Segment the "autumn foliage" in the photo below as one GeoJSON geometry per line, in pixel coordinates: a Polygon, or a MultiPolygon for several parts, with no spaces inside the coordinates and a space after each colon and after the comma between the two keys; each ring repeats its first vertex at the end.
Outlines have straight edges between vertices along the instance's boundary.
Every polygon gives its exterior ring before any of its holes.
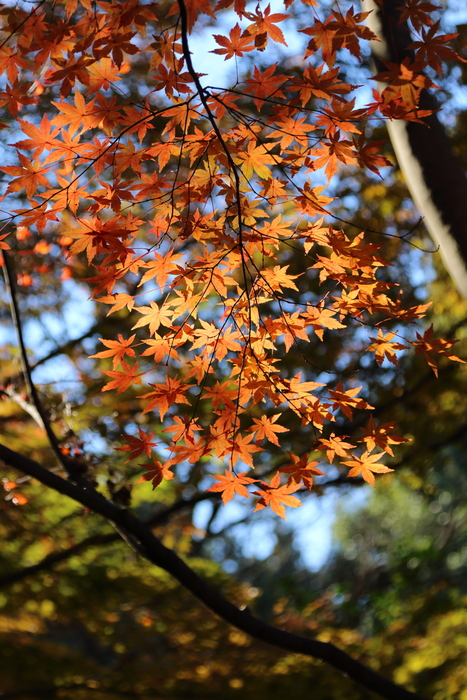
{"type": "MultiPolygon", "coordinates": [[[[415,336],[410,325],[425,315],[427,304],[406,307],[398,288],[383,275],[387,264],[379,250],[384,242],[348,226],[343,231],[332,215],[332,182],[339,169],[367,168],[375,174],[392,164],[379,153],[381,143],[366,140],[365,123],[374,118],[420,121],[429,113],[418,108],[421,90],[437,87],[425,71],[430,66],[441,73],[441,60],[459,59],[432,17],[437,8],[428,2],[406,2],[400,20],[412,22],[414,60],[390,65],[374,78],[373,98],[369,105],[367,86],[351,85],[342,77],[339,60],[347,54],[360,61],[362,44],[377,40],[365,22],[368,14],[351,5],[345,11],[321,9],[315,0],[294,1],[305,20],[303,53],[290,58],[288,72],[267,56],[271,45],[287,46],[286,29],[292,21],[292,0],[286,0],[278,13],[262,2],[253,9],[242,0],[183,0],[171,2],[65,0],[18,10],[3,5],[0,54],[2,126],[23,136],[10,140],[9,164],[0,168],[8,183],[3,197],[4,223],[0,247],[7,251],[17,231],[30,248],[48,253],[64,280],[74,276],[77,260],[86,263],[95,301],[114,313],[131,315],[132,335],[101,338],[103,349],[91,356],[98,359],[107,382],[102,390],[119,394],[136,387],[141,415],[150,414],[149,429],[123,435],[119,447],[155,487],[174,476],[178,465],[204,464],[214,483],[208,490],[221,493],[225,504],[235,496],[255,499],[257,510],[268,508],[285,518],[285,506],[299,507],[298,491],[312,488],[321,457],[350,469],[348,475],[374,484],[376,474],[392,471],[380,461],[402,440],[392,423],[378,426],[371,417],[356,436],[336,432],[340,415],[352,420],[356,411],[372,411],[358,382],[330,367],[291,371],[285,356],[293,349],[307,362],[307,342],[358,328],[376,362],[398,364],[398,352],[416,351],[437,373],[436,354],[458,360],[450,351],[454,341],[436,339],[431,328],[415,336]],[[236,64],[230,87],[213,87],[190,49],[190,38],[200,31],[215,38],[212,61],[236,64]],[[289,430],[282,422],[288,411],[315,436],[300,454],[283,454],[283,465],[271,472],[260,453],[285,443],[289,430]],[[137,101],[127,95],[127,79],[141,63],[148,72],[137,101]],[[39,121],[23,112],[36,104],[46,111],[39,121]],[[377,80],[387,85],[379,95],[377,80]]],[[[19,270],[26,288],[44,270],[19,270]]]]}

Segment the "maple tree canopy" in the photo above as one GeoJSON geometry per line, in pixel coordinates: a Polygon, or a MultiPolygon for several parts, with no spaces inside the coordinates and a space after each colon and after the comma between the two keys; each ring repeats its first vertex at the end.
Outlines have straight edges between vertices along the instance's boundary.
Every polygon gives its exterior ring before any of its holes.
{"type": "MultiPolygon", "coordinates": [[[[4,181],[1,247],[15,307],[12,259],[17,267],[30,251],[43,256],[42,263],[17,269],[16,285],[33,290],[44,274],[84,280],[92,289],[92,299],[111,314],[131,319],[131,333],[101,339],[101,351],[93,353],[106,380],[102,392],[130,393],[139,406],[139,428],[132,419],[116,447],[155,489],[182,469],[202,465],[208,490],[224,500],[251,498],[257,511],[268,507],[282,518],[331,463],[339,464],[345,473],[374,485],[376,474],[393,471],[381,461],[402,441],[393,424],[377,425],[359,379],[324,361],[319,367],[307,359],[307,345],[316,336],[324,345],[328,334],[358,333],[361,354],[374,353],[378,365],[397,362],[400,351],[422,354],[437,375],[436,354],[461,362],[451,351],[454,341],[435,338],[432,328],[414,334],[412,324],[422,318],[430,304],[405,305],[403,295],[385,273],[388,264],[379,250],[389,234],[341,226],[333,211],[333,180],[342,170],[369,169],[374,175],[392,164],[380,152],[381,143],[366,139],[366,124],[370,119],[422,121],[431,111],[418,108],[422,90],[436,87],[428,67],[441,74],[443,60],[462,60],[449,45],[454,35],[440,33],[434,4],[412,0],[404,5],[400,22],[412,22],[414,61],[390,62],[374,78],[373,100],[368,105],[368,85],[350,85],[341,72],[341,57],[361,61],[362,47],[377,39],[366,23],[369,13],[350,3],[345,10],[320,7],[319,0],[286,1],[278,12],[262,1],[253,9],[243,0],[181,0],[174,2],[59,0],[20,7],[1,6],[0,103],[9,144],[4,181]],[[189,43],[197,32],[215,37],[211,60],[234,67],[230,86],[212,86],[189,43]],[[276,47],[287,47],[287,27],[294,28],[293,8],[307,21],[300,31],[304,50],[278,66],[276,47]],[[340,418],[353,419],[355,412],[367,412],[366,426],[355,435],[338,433],[340,418]],[[288,446],[290,415],[304,428],[303,452],[295,455],[288,446]],[[268,450],[281,455],[277,468],[269,468],[268,450]],[[301,366],[292,368],[287,355],[293,351],[301,366]]],[[[24,346],[23,363],[29,394],[57,456],[73,482],[89,490],[93,478],[72,434],[56,434],[33,384],[24,346]]]]}

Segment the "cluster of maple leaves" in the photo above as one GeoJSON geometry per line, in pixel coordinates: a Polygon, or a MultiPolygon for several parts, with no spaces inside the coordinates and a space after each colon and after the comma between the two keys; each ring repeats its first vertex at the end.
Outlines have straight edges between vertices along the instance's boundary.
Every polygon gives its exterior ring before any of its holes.
{"type": "MultiPolygon", "coordinates": [[[[380,364],[386,359],[397,365],[396,353],[413,345],[437,372],[433,353],[451,357],[452,341],[433,339],[432,330],[407,341],[384,324],[410,322],[423,316],[427,304],[407,309],[378,273],[386,263],[362,233],[353,237],[323,222],[332,201],[312,177],[320,170],[330,182],[340,166],[368,168],[375,173],[390,164],[365,137],[365,120],[374,115],[391,119],[421,120],[428,113],[418,110],[420,91],[434,84],[422,71],[429,65],[441,72],[440,60],[459,58],[446,44],[454,35],[439,35],[430,2],[407,1],[400,21],[410,20],[416,34],[414,63],[391,64],[374,78],[387,84],[371,105],[355,108],[359,88],[341,79],[338,60],[344,49],[360,60],[361,42],[377,39],[365,24],[368,12],[322,11],[315,0],[303,0],[308,44],[287,75],[278,71],[277,63],[266,63],[268,42],[287,44],[281,27],[294,0],[284,1],[285,13],[273,13],[265,2],[247,12],[245,0],[181,0],[174,2],[63,0],[24,9],[0,8],[3,40],[0,46],[0,106],[25,136],[10,147],[18,162],[0,168],[10,178],[4,197],[14,201],[12,219],[23,240],[29,237],[36,248],[54,238],[67,275],[76,257],[85,254],[94,272],[88,279],[96,301],[109,306],[109,314],[125,309],[134,319],[132,336],[101,340],[106,349],[92,357],[113,359],[104,391],[120,392],[141,384],[141,410],[165,425],[156,432],[124,436],[129,461],[147,455],[145,479],[156,485],[172,477],[175,465],[209,457],[224,470],[212,487],[227,502],[236,494],[249,497],[247,486],[256,484],[257,510],[268,506],[285,518],[285,506],[299,506],[295,491],[312,488],[313,476],[323,474],[309,453],[325,452],[328,463],[336,459],[373,485],[374,474],[392,471],[379,461],[404,439],[392,434],[394,423],[377,426],[371,418],[361,437],[338,436],[331,430],[339,411],[351,419],[354,410],[373,408],[359,395],[361,387],[328,386],[297,373],[291,377],[281,369],[281,360],[290,348],[309,342],[313,333],[322,341],[325,331],[343,333],[351,322],[369,330],[368,348],[380,364]],[[216,60],[246,61],[232,88],[206,87],[189,47],[190,34],[203,24],[206,33],[232,9],[239,19],[226,36],[214,31],[216,60]],[[286,409],[315,430],[316,441],[303,456],[290,455],[268,482],[243,472],[267,443],[277,446],[287,430],[279,420],[286,409]],[[143,60],[149,74],[137,100],[126,92],[125,78],[143,60]],[[300,301],[300,283],[317,276],[323,294],[312,301],[300,301]],[[292,275],[279,254],[286,248],[301,256],[303,272],[292,275]],[[19,118],[23,110],[39,103],[46,111],[41,120],[19,118]],[[153,449],[164,443],[170,453],[164,463],[152,458],[153,449]],[[197,407],[206,400],[212,411],[198,418],[197,407]]],[[[9,248],[3,234],[0,247],[9,248]]]]}

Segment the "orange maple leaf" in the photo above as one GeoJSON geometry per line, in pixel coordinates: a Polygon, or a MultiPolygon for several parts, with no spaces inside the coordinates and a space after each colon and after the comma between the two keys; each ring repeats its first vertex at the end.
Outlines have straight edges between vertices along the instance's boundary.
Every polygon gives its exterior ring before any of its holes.
{"type": "Polygon", "coordinates": [[[423,354],[428,364],[432,369],[436,377],[438,377],[438,369],[436,363],[431,355],[431,353],[439,354],[446,357],[450,360],[465,364],[465,361],[450,353],[449,351],[451,347],[459,341],[455,340],[438,339],[433,337],[433,323],[425,332],[423,336],[417,333],[417,341],[409,341],[415,348],[416,355],[423,354]]]}
{"type": "Polygon", "coordinates": [[[348,450],[354,449],[355,445],[345,441],[345,436],[336,436],[335,433],[331,433],[328,439],[320,438],[319,443],[318,450],[326,450],[326,455],[330,463],[332,463],[336,454],[341,457],[348,457],[348,450]]]}
{"type": "Polygon", "coordinates": [[[263,451],[263,448],[250,444],[253,438],[253,434],[245,436],[237,434],[233,441],[231,440],[227,453],[231,452],[231,466],[234,466],[239,459],[253,468],[253,462],[252,453],[260,451],[263,451]]]}
{"type": "Polygon", "coordinates": [[[397,7],[401,11],[399,19],[399,25],[409,19],[416,31],[420,31],[424,26],[431,26],[434,21],[429,13],[442,9],[440,7],[424,0],[405,0],[404,5],[397,7]]]}
{"type": "Polygon", "coordinates": [[[159,460],[154,460],[152,463],[140,464],[140,466],[148,470],[147,473],[142,476],[137,483],[140,483],[146,481],[152,481],[154,490],[163,480],[174,480],[174,474],[170,470],[171,465],[167,462],[164,466],[159,460]]]}
{"type": "Polygon", "coordinates": [[[351,419],[353,415],[352,408],[372,410],[374,408],[361,398],[356,398],[362,387],[356,387],[343,392],[342,382],[339,382],[335,390],[329,390],[330,396],[334,403],[332,407],[334,411],[341,409],[346,416],[351,419]]]}
{"type": "Polygon", "coordinates": [[[290,432],[288,431],[290,430],[280,425],[275,424],[281,414],[277,414],[270,417],[270,418],[263,415],[260,419],[253,418],[254,425],[247,430],[253,432],[257,443],[258,443],[265,439],[279,447],[279,441],[276,433],[290,432]]]}
{"type": "Polygon", "coordinates": [[[151,441],[155,434],[155,432],[148,434],[140,427],[138,430],[139,434],[139,437],[128,435],[124,435],[127,444],[122,447],[116,448],[120,451],[130,452],[129,459],[125,461],[128,462],[144,453],[149,457],[151,456],[152,448],[158,444],[158,443],[151,441]]]}
{"type": "Polygon", "coordinates": [[[303,505],[297,497],[290,495],[299,489],[301,485],[288,483],[280,487],[280,475],[277,471],[269,484],[261,480],[262,488],[253,494],[260,496],[254,512],[261,510],[268,506],[278,515],[285,520],[287,520],[286,515],[285,506],[296,508],[303,505]]]}
{"type": "Polygon", "coordinates": [[[248,12],[243,12],[244,16],[253,21],[253,23],[247,27],[244,33],[246,35],[253,35],[257,38],[256,45],[262,51],[266,46],[267,35],[274,41],[287,46],[283,33],[279,28],[274,25],[287,19],[290,15],[279,13],[270,14],[270,4],[265,9],[263,13],[258,4],[256,8],[256,14],[248,12]],[[266,35],[265,39],[262,35],[266,35]]]}
{"type": "Polygon", "coordinates": [[[87,85],[89,85],[87,93],[97,92],[102,89],[104,90],[108,90],[111,83],[121,80],[118,74],[119,70],[109,57],[105,57],[98,61],[87,67],[87,71],[90,75],[89,76],[87,85]]]}
{"type": "Polygon", "coordinates": [[[153,410],[158,410],[161,422],[170,407],[173,403],[181,404],[179,403],[189,404],[189,400],[185,396],[189,386],[182,384],[181,380],[174,378],[167,377],[165,383],[149,384],[155,390],[139,397],[145,399],[150,399],[143,411],[143,415],[153,410]]]}
{"type": "Polygon", "coordinates": [[[285,97],[279,86],[287,80],[287,76],[274,73],[278,64],[276,63],[266,68],[262,73],[255,65],[253,72],[253,77],[245,81],[246,86],[245,89],[246,92],[254,95],[254,102],[259,112],[263,108],[265,100],[273,98],[276,99],[285,97]]]}
{"type": "Polygon", "coordinates": [[[0,250],[10,250],[10,246],[2,239],[5,239],[11,233],[7,233],[0,236],[0,250]]]}
{"type": "Polygon", "coordinates": [[[167,305],[164,304],[159,307],[157,303],[151,300],[150,302],[150,306],[145,306],[137,307],[136,310],[143,315],[132,328],[132,330],[149,325],[149,330],[151,335],[155,334],[161,325],[166,327],[170,327],[174,316],[174,314],[167,305]]]}
{"type": "Polygon", "coordinates": [[[285,465],[279,469],[279,472],[289,474],[288,484],[295,484],[300,485],[303,483],[307,490],[311,491],[313,483],[313,476],[318,475],[323,475],[325,473],[315,467],[320,461],[308,461],[308,458],[306,454],[301,457],[288,453],[293,463],[285,465]]]}
{"type": "Polygon", "coordinates": [[[276,158],[270,154],[266,147],[263,145],[256,146],[254,142],[250,142],[246,150],[239,152],[235,160],[240,163],[243,174],[248,180],[252,177],[254,171],[261,179],[269,179],[271,176],[271,169],[267,166],[276,163],[276,158]]]}
{"type": "Polygon", "coordinates": [[[359,440],[361,442],[365,442],[368,453],[372,452],[377,447],[378,447],[394,458],[394,454],[389,445],[394,444],[401,444],[410,441],[409,439],[405,439],[397,435],[390,435],[389,432],[394,429],[396,422],[394,421],[376,426],[373,417],[371,415],[367,428],[361,428],[362,433],[366,436],[359,440]]]}
{"type": "Polygon", "coordinates": [[[226,504],[237,494],[246,498],[249,498],[249,493],[245,485],[248,485],[257,482],[257,480],[244,476],[247,472],[240,473],[237,475],[230,471],[225,469],[225,476],[215,475],[212,477],[220,482],[213,485],[206,490],[210,492],[215,492],[222,493],[222,498],[224,505],[226,504]]]}
{"type": "Polygon", "coordinates": [[[189,442],[194,443],[195,437],[195,431],[200,431],[201,429],[194,419],[190,418],[186,415],[182,418],[178,416],[173,416],[174,424],[166,428],[161,432],[169,432],[173,433],[172,440],[174,444],[183,438],[189,442]]]}
{"type": "Polygon", "coordinates": [[[253,42],[253,38],[249,35],[245,36],[241,36],[241,29],[237,22],[230,32],[229,36],[230,38],[220,35],[213,35],[213,37],[218,44],[225,48],[217,49],[210,52],[220,55],[225,55],[224,60],[228,60],[234,56],[242,57],[245,52],[249,52],[255,49],[253,42]]]}
{"type": "Polygon", "coordinates": [[[25,188],[28,199],[33,196],[39,186],[50,187],[48,179],[43,175],[50,170],[52,166],[44,167],[39,160],[32,161],[22,154],[18,154],[18,158],[22,166],[6,166],[0,167],[0,170],[10,175],[18,176],[10,182],[5,194],[12,192],[18,192],[25,188]]]}
{"type": "Polygon", "coordinates": [[[142,381],[141,376],[138,372],[138,362],[134,363],[133,367],[124,361],[121,362],[122,371],[112,371],[100,370],[105,374],[115,378],[101,389],[102,392],[117,389],[117,395],[129,388],[132,384],[141,385],[142,381]]]}
{"type": "Polygon", "coordinates": [[[386,473],[394,471],[384,465],[376,464],[385,453],[381,452],[376,454],[371,454],[366,451],[360,456],[352,455],[353,459],[342,462],[347,466],[352,468],[347,476],[352,477],[361,476],[365,481],[374,486],[375,484],[375,480],[374,473],[386,473]]]}
{"type": "Polygon", "coordinates": [[[113,357],[113,368],[115,369],[122,360],[125,355],[135,357],[135,352],[131,347],[135,337],[133,334],[129,339],[124,339],[120,333],[118,336],[118,341],[107,340],[100,338],[98,339],[107,347],[111,349],[89,356],[91,358],[106,358],[113,357]]]}
{"type": "Polygon", "coordinates": [[[398,360],[395,351],[409,348],[408,346],[397,342],[392,342],[392,339],[398,334],[395,332],[390,332],[385,334],[382,330],[378,330],[378,338],[370,337],[373,342],[366,350],[375,352],[376,359],[379,365],[382,365],[385,358],[398,367],[398,360]]]}
{"type": "Polygon", "coordinates": [[[320,304],[317,306],[312,306],[308,304],[304,315],[307,325],[311,324],[316,334],[321,341],[323,341],[324,332],[324,328],[331,329],[338,329],[345,328],[345,325],[333,317],[337,314],[337,310],[335,310],[324,308],[324,304],[320,304]]]}
{"type": "Polygon", "coordinates": [[[437,35],[437,31],[439,30],[440,22],[438,21],[431,26],[428,30],[422,29],[422,41],[415,41],[407,48],[412,49],[416,49],[416,60],[433,67],[441,76],[443,72],[440,59],[467,62],[467,61],[451,48],[445,45],[459,35],[455,33],[441,35],[437,35]]]}

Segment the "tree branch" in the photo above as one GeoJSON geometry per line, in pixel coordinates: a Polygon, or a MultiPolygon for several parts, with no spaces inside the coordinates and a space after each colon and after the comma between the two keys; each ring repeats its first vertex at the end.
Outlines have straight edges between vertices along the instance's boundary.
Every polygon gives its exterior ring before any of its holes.
{"type": "Polygon", "coordinates": [[[290,652],[299,653],[325,661],[363,686],[389,700],[423,700],[422,697],[405,689],[380,675],[331,644],[300,636],[274,627],[265,623],[251,614],[248,610],[241,610],[225,598],[192,570],[189,566],[172,551],[165,547],[153,534],[148,526],[129,512],[108,501],[97,491],[83,488],[68,481],[42,467],[38,463],[0,444],[0,458],[8,465],[25,473],[58,492],[71,498],[93,511],[102,515],[118,529],[121,534],[132,547],[152,563],[164,569],[222,619],[254,638],[290,652]]]}

